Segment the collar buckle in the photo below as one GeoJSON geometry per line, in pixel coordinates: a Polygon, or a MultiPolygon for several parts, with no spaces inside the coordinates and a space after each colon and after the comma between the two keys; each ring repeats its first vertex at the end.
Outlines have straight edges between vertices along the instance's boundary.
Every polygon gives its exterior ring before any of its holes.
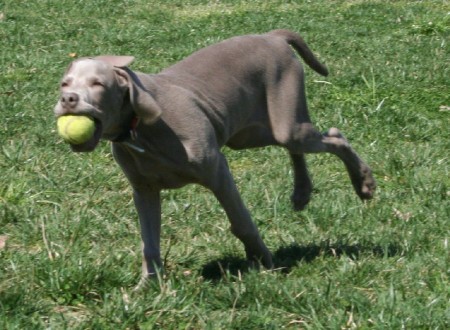
{"type": "Polygon", "coordinates": [[[139,124],[139,118],[137,117],[133,117],[133,118],[130,125],[130,136],[133,141],[136,141],[138,137],[136,129],[138,124],[139,124]]]}

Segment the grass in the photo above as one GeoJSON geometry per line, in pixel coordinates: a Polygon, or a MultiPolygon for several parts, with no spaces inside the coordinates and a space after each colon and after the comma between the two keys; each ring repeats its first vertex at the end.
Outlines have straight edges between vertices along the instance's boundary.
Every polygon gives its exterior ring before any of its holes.
{"type": "Polygon", "coordinates": [[[11,0],[1,0],[0,5],[0,231],[0,328],[5,329],[374,329],[446,329],[450,326],[449,243],[449,79],[449,49],[450,9],[448,1],[233,1],[165,1],[115,0],[75,1],[33,0],[18,4],[11,0]],[[136,294],[130,291],[140,278],[140,247],[136,213],[132,205],[130,189],[104,142],[93,154],[72,154],[56,135],[52,109],[58,97],[57,85],[68,63],[76,57],[104,54],[131,54],[137,57],[132,69],[155,73],[199,48],[234,35],[263,32],[276,28],[287,28],[301,32],[313,50],[326,62],[332,74],[325,80],[307,69],[307,84],[311,115],[321,130],[337,125],[373,168],[380,187],[373,202],[361,203],[353,192],[341,163],[331,156],[311,155],[308,159],[315,186],[314,197],[307,209],[300,213],[292,211],[289,199],[293,179],[285,151],[275,148],[237,152],[225,150],[240,190],[273,254],[277,269],[273,271],[245,271],[242,245],[229,233],[225,214],[211,195],[196,185],[164,193],[162,242],[168,276],[151,284],[147,292],[136,294]]]}

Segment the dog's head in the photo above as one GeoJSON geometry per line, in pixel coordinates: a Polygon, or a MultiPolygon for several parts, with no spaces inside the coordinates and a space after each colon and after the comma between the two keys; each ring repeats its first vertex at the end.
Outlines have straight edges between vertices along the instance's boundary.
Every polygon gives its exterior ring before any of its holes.
{"type": "Polygon", "coordinates": [[[159,118],[161,111],[150,93],[142,84],[135,73],[126,67],[135,59],[130,56],[101,56],[93,58],[82,58],[74,61],[70,64],[63,77],[60,87],[60,98],[54,110],[56,117],[70,114],[75,115],[84,115],[92,117],[96,124],[95,135],[84,144],[72,145],[74,151],[93,151],[101,138],[113,141],[130,129],[129,124],[136,117],[145,124],[151,124],[159,118]]]}

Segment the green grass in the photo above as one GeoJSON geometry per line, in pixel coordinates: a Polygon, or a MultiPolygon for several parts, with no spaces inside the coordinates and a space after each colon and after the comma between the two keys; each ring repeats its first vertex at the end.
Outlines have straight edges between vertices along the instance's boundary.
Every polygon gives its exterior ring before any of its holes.
{"type": "Polygon", "coordinates": [[[449,76],[449,52],[450,8],[448,1],[180,1],[103,0],[83,1],[34,0],[23,2],[0,0],[0,329],[343,329],[446,329],[450,326],[449,179],[449,76]],[[307,68],[307,88],[311,114],[320,130],[337,125],[373,168],[379,187],[375,200],[363,204],[355,196],[341,162],[328,155],[310,155],[308,159],[315,186],[313,199],[305,212],[293,212],[289,200],[292,182],[289,160],[284,150],[274,148],[237,152],[225,150],[240,190],[274,256],[277,271],[245,271],[243,247],[229,232],[225,214],[211,194],[196,185],[164,193],[162,242],[168,278],[152,283],[146,292],[137,294],[131,291],[140,276],[140,245],[136,214],[132,205],[130,189],[104,142],[93,154],[72,154],[56,135],[52,110],[58,96],[58,82],[71,58],[104,54],[130,54],[137,57],[132,69],[155,73],[199,48],[234,35],[263,32],[276,28],[287,28],[300,32],[332,73],[325,80],[307,68]]]}

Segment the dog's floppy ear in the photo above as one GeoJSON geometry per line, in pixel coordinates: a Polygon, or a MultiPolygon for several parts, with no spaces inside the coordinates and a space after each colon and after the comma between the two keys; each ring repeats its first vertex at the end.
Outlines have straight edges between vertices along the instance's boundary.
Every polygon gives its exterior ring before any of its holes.
{"type": "Polygon", "coordinates": [[[123,56],[107,55],[103,55],[101,56],[97,56],[93,59],[103,61],[112,65],[112,66],[119,67],[125,67],[129,65],[133,62],[135,58],[132,56],[123,56]]]}
{"type": "Polygon", "coordinates": [[[161,115],[162,111],[161,109],[151,94],[143,85],[136,74],[128,68],[120,68],[116,67],[114,68],[119,84],[123,87],[128,87],[130,103],[139,119],[143,121],[145,124],[149,125],[155,122],[161,115]]]}

